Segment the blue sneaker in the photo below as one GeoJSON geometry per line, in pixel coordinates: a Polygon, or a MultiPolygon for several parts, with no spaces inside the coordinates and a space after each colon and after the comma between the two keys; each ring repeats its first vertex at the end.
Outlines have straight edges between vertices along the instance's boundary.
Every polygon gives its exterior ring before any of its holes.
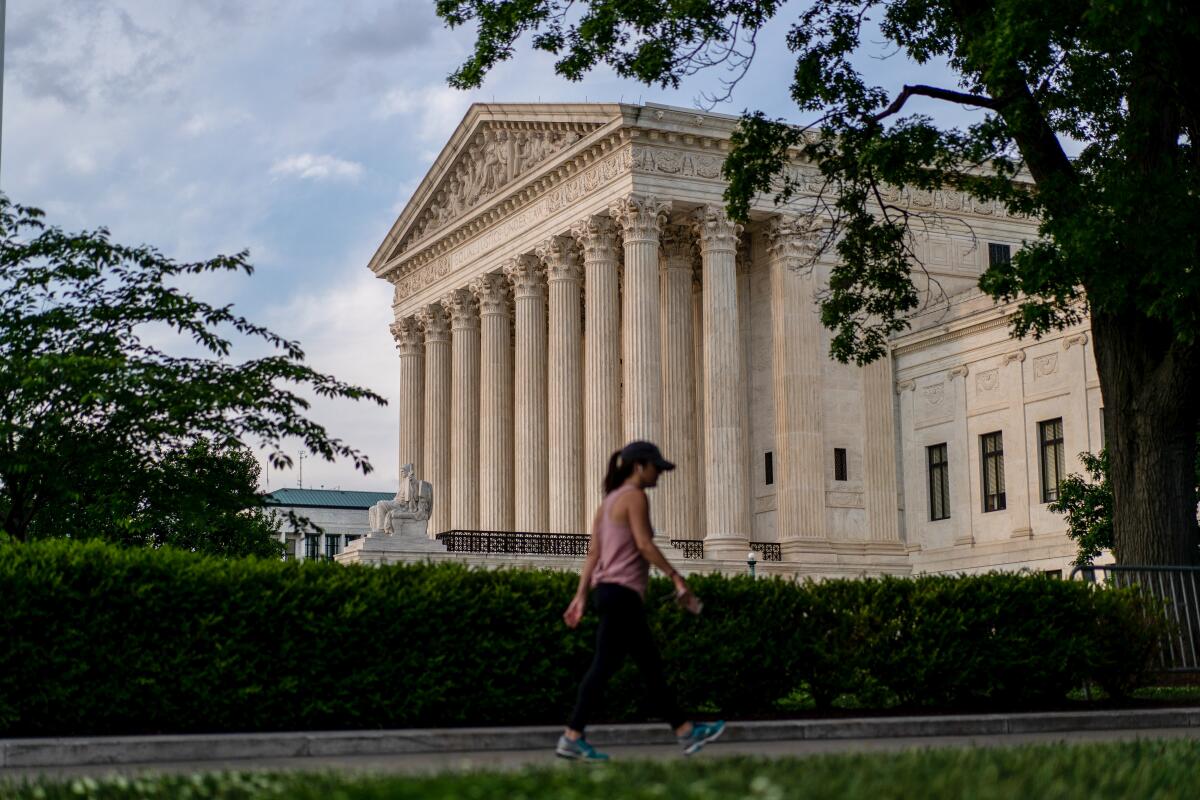
{"type": "Polygon", "coordinates": [[[596,750],[582,737],[576,740],[572,740],[565,735],[560,735],[555,751],[557,756],[568,759],[589,762],[605,762],[609,760],[609,756],[596,750]]]}
{"type": "Polygon", "coordinates": [[[691,731],[687,736],[678,737],[678,741],[684,749],[684,755],[691,755],[702,749],[706,744],[715,740],[721,736],[725,728],[724,720],[708,723],[694,723],[691,731]]]}

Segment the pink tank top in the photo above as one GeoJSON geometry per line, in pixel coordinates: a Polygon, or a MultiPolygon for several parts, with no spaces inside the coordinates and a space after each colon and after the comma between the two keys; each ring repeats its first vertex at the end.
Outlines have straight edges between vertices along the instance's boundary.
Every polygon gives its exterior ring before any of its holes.
{"type": "Polygon", "coordinates": [[[609,517],[616,498],[635,488],[627,485],[618,488],[607,495],[602,502],[597,537],[600,554],[590,582],[593,588],[601,583],[617,584],[632,589],[644,598],[648,580],[649,564],[637,548],[631,528],[626,524],[618,524],[609,517]]]}

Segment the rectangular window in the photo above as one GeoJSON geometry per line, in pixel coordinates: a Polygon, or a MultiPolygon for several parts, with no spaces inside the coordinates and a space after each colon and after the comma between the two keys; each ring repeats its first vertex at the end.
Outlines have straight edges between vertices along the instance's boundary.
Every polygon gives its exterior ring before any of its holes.
{"type": "Polygon", "coordinates": [[[930,520],[935,521],[950,518],[948,483],[948,466],[947,443],[927,447],[928,476],[929,484],[929,504],[930,520]]]}
{"type": "Polygon", "coordinates": [[[988,243],[988,255],[989,267],[1008,264],[1011,262],[1011,250],[1010,245],[1006,244],[988,243]]]}
{"type": "Polygon", "coordinates": [[[304,555],[306,559],[317,559],[319,556],[319,537],[313,533],[305,536],[305,542],[304,555]]]}
{"type": "Polygon", "coordinates": [[[1100,406],[1099,411],[1100,424],[1099,429],[1099,441],[1101,449],[1103,449],[1105,445],[1105,419],[1104,408],[1100,406]]]}
{"type": "Polygon", "coordinates": [[[1004,478],[1004,465],[1002,431],[981,435],[981,449],[983,500],[983,512],[991,512],[1005,509],[1006,505],[1004,478]]]}
{"type": "Polygon", "coordinates": [[[764,467],[765,485],[773,485],[773,452],[768,450],[765,454],[764,467]]]}
{"type": "Polygon", "coordinates": [[[1059,485],[1064,477],[1064,443],[1062,418],[1038,422],[1040,458],[1042,503],[1049,503],[1058,499],[1059,485]]]}
{"type": "Polygon", "coordinates": [[[334,534],[326,534],[325,539],[325,554],[328,559],[331,559],[341,551],[341,536],[334,534]]]}
{"type": "Polygon", "coordinates": [[[848,480],[847,473],[847,452],[845,448],[834,448],[834,477],[836,481],[844,481],[848,480]]]}

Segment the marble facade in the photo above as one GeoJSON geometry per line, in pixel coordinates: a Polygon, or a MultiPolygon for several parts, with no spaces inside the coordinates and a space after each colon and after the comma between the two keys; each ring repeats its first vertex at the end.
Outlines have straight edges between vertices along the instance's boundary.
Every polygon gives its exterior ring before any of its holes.
{"type": "MultiPolygon", "coordinates": [[[[893,341],[891,357],[861,369],[828,359],[829,334],[819,322],[813,297],[827,280],[831,263],[810,258],[817,231],[764,197],[744,227],[723,212],[721,168],[736,118],[652,105],[473,105],[379,248],[369,268],[393,285],[394,334],[400,352],[400,464],[412,463],[440,494],[429,529],[584,533],[600,499],[599,483],[609,454],[631,438],[654,439],[681,468],[658,488],[651,507],[660,537],[704,541],[705,558],[715,566],[742,562],[751,542],[779,543],[783,560],[771,570],[798,575],[842,575],[1013,568],[1059,569],[1073,554],[1062,521],[1034,498],[1038,461],[1036,423],[1051,414],[1063,417],[1069,472],[1079,451],[1098,447],[1099,396],[1085,327],[1035,342],[1009,339],[1006,322],[1014,308],[995,305],[974,289],[992,242],[1016,249],[1036,231],[1033,223],[955,192],[906,193],[891,200],[936,213],[945,221],[923,233],[915,246],[931,278],[946,297],[893,341]],[[981,512],[978,435],[1002,429],[1006,437],[1004,472],[1013,498],[1004,511],[981,512]],[[952,500],[950,519],[930,521],[925,452],[947,442],[952,500]]],[[[815,169],[796,163],[791,176],[815,192],[815,169]]]]}

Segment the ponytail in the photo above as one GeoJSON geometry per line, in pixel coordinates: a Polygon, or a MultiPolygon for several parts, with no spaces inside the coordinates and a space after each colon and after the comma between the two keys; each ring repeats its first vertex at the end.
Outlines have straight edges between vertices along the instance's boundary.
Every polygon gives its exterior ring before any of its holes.
{"type": "Polygon", "coordinates": [[[633,472],[634,461],[622,461],[621,456],[622,451],[618,450],[613,453],[609,460],[606,474],[602,483],[603,493],[607,495],[623,484],[633,472]]]}

